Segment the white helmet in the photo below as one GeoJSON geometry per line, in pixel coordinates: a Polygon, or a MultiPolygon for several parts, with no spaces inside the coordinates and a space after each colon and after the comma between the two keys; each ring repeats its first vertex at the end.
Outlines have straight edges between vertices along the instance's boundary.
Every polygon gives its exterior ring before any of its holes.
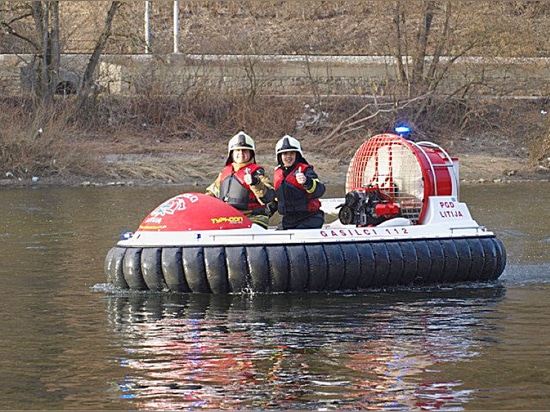
{"type": "Polygon", "coordinates": [[[245,133],[241,131],[237,134],[231,138],[228,144],[228,156],[230,156],[232,151],[236,149],[246,149],[251,150],[255,154],[255,145],[254,141],[250,136],[245,133]]]}
{"type": "Polygon", "coordinates": [[[297,151],[303,157],[301,146],[298,140],[288,135],[286,135],[278,141],[276,145],[276,156],[284,152],[297,151]]]}

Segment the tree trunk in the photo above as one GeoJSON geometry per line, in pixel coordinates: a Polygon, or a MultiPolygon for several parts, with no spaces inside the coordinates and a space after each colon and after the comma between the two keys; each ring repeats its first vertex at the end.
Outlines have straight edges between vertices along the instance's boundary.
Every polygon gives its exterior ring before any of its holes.
{"type": "Polygon", "coordinates": [[[53,1],[51,5],[52,5],[52,26],[50,39],[51,49],[51,74],[50,78],[51,82],[50,89],[52,94],[55,94],[57,85],[60,79],[60,69],[61,65],[60,58],[60,33],[59,10],[59,1],[53,1]]]}
{"type": "Polygon", "coordinates": [[[445,13],[445,21],[444,21],[442,33],[439,40],[437,43],[433,57],[428,69],[427,78],[431,81],[435,78],[436,70],[440,62],[441,57],[443,54],[444,50],[449,38],[450,30],[451,8],[452,8],[450,0],[444,5],[445,13]]]}
{"type": "Polygon", "coordinates": [[[394,22],[396,33],[396,51],[394,56],[396,65],[396,72],[399,82],[407,82],[407,73],[404,66],[403,58],[407,56],[403,56],[403,45],[405,41],[403,37],[403,32],[400,24],[404,21],[404,15],[401,9],[401,0],[397,0],[395,4],[395,9],[393,22],[394,22]]]}
{"type": "Polygon", "coordinates": [[[411,79],[414,84],[419,84],[423,82],[424,78],[424,74],[425,60],[428,40],[434,15],[435,1],[429,1],[424,3],[425,7],[424,9],[422,23],[419,28],[416,44],[412,56],[412,66],[413,66],[411,79]]]}
{"type": "Polygon", "coordinates": [[[94,82],[94,73],[99,63],[99,60],[108,40],[111,35],[112,25],[116,13],[121,5],[121,1],[113,1],[111,4],[106,17],[103,30],[99,38],[91,55],[85,71],[83,75],[82,82],[78,94],[78,108],[81,109],[85,104],[92,90],[94,82]]]}
{"type": "Polygon", "coordinates": [[[38,98],[45,104],[49,104],[52,100],[59,75],[60,65],[59,32],[59,6],[58,1],[34,1],[32,4],[32,13],[40,43],[40,49],[36,51],[39,57],[36,75],[36,83],[35,92],[38,98]]]}

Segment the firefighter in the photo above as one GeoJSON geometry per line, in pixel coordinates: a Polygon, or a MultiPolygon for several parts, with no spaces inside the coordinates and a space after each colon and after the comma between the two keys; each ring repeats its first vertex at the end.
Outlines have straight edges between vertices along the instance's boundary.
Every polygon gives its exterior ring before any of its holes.
{"type": "Polygon", "coordinates": [[[231,138],[228,144],[228,155],[225,166],[214,182],[206,189],[206,193],[220,199],[241,211],[255,223],[264,228],[268,228],[269,216],[266,210],[266,204],[273,201],[275,197],[275,193],[269,179],[265,174],[264,168],[257,164],[255,160],[255,144],[253,138],[242,131],[231,138]]]}
{"type": "Polygon", "coordinates": [[[276,155],[278,164],[274,173],[274,186],[276,194],[276,207],[272,202],[269,206],[272,210],[276,208],[282,218],[277,229],[301,229],[320,228],[324,223],[324,212],[320,209],[321,205],[319,198],[324,194],[326,187],[320,180],[311,165],[304,158],[300,142],[292,136],[286,135],[276,143],[276,155]]]}

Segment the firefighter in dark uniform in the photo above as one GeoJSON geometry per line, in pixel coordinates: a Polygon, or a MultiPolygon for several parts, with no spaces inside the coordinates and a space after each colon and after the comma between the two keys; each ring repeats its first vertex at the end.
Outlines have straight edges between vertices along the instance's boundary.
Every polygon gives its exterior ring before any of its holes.
{"type": "Polygon", "coordinates": [[[215,181],[206,189],[206,193],[220,199],[241,211],[255,223],[265,228],[268,227],[269,216],[266,210],[266,204],[273,201],[275,197],[275,192],[269,180],[265,175],[264,169],[255,162],[255,142],[249,135],[241,131],[230,139],[228,146],[228,154],[226,165],[215,181]]]}
{"type": "MultiPolygon", "coordinates": [[[[319,179],[313,168],[303,156],[301,146],[298,140],[286,134],[276,145],[277,166],[274,173],[274,186],[276,194],[276,209],[282,217],[278,229],[299,229],[320,228],[324,223],[324,212],[320,209],[321,205],[319,198],[324,194],[326,187],[319,179]]],[[[268,207],[275,209],[273,203],[268,207]]]]}

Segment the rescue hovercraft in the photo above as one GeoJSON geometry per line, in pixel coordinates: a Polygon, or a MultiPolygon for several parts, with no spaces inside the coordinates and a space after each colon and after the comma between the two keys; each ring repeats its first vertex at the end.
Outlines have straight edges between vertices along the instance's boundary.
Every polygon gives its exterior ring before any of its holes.
{"type": "Polygon", "coordinates": [[[466,204],[459,201],[459,162],[438,145],[430,142],[414,142],[399,134],[387,133],[374,136],[362,144],[355,153],[348,168],[344,198],[322,200],[322,207],[328,215],[335,214],[338,218],[319,229],[285,230],[265,229],[256,225],[238,210],[215,198],[201,193],[183,193],[167,200],[151,212],[141,223],[136,231],[118,242],[108,253],[105,260],[105,271],[109,283],[120,289],[221,294],[255,292],[269,293],[335,291],[354,291],[384,287],[414,285],[433,285],[477,281],[493,281],[502,274],[506,263],[506,252],[503,244],[493,233],[473,219],[466,204]]]}

